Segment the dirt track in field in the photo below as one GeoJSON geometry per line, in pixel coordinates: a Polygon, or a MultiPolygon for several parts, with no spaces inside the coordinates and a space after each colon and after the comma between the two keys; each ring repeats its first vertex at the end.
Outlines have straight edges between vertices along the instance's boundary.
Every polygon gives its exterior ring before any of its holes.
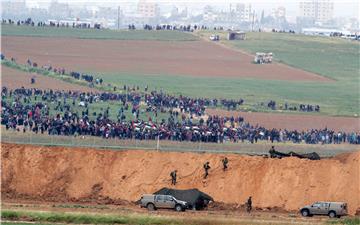
{"type": "Polygon", "coordinates": [[[170,187],[170,179],[169,174],[173,169],[178,169],[178,183],[175,187],[179,189],[197,188],[211,195],[215,201],[236,205],[243,204],[250,194],[253,198],[253,207],[272,208],[276,207],[287,210],[296,210],[303,205],[318,201],[344,201],[348,203],[350,213],[355,214],[356,210],[360,208],[360,200],[359,169],[360,151],[340,155],[330,158],[315,161],[290,157],[282,159],[265,158],[261,156],[250,156],[231,154],[226,154],[229,161],[229,169],[225,173],[221,167],[221,160],[224,154],[164,152],[135,150],[121,151],[100,150],[84,148],[54,147],[9,144],[2,143],[1,150],[2,164],[1,189],[2,195],[7,199],[25,198],[46,201],[79,202],[107,202],[111,204],[124,200],[129,201],[137,201],[143,193],[152,193],[164,187],[170,187]],[[207,180],[203,179],[204,172],[202,166],[205,161],[210,161],[211,168],[207,180]]]}
{"type": "Polygon", "coordinates": [[[298,130],[298,131],[312,129],[322,129],[327,128],[331,129],[335,131],[356,132],[360,132],[360,118],[348,117],[337,117],[318,115],[295,115],[279,113],[272,113],[250,112],[229,111],[218,109],[207,109],[206,113],[210,115],[235,116],[241,116],[246,121],[253,125],[259,124],[259,125],[269,129],[275,128],[279,129],[298,130]]]}
{"type": "Polygon", "coordinates": [[[51,65],[55,67],[63,67],[69,69],[84,71],[107,72],[117,72],[139,74],[157,74],[184,75],[206,77],[252,78],[274,80],[317,81],[323,82],[331,79],[276,63],[267,65],[256,65],[252,63],[253,57],[241,52],[222,47],[206,41],[188,41],[184,42],[158,41],[139,41],[105,40],[76,39],[66,38],[15,37],[4,36],[2,37],[3,52],[8,58],[15,57],[19,63],[25,63],[28,58],[41,65],[51,65]]]}
{"type": "Polygon", "coordinates": [[[95,92],[98,90],[92,88],[74,84],[63,81],[53,78],[42,75],[39,75],[35,73],[28,73],[20,71],[4,66],[2,66],[1,71],[1,83],[2,87],[6,87],[10,89],[14,89],[23,87],[28,88],[36,88],[45,90],[48,89],[57,90],[72,91],[95,92]],[[36,81],[34,85],[30,83],[31,77],[34,77],[36,81]]]}

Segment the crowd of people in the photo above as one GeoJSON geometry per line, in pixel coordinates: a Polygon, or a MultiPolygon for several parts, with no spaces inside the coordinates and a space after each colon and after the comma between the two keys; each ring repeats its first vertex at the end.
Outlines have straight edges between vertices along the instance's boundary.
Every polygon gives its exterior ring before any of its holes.
{"type": "MultiPolygon", "coordinates": [[[[66,72],[65,68],[58,68],[54,67],[51,65],[42,65],[41,67],[35,62],[30,59],[29,58],[26,62],[26,66],[33,68],[39,68],[43,70],[44,72],[46,71],[61,75],[66,75],[70,76],[75,79],[79,80],[83,80],[89,83],[89,86],[94,86],[94,84],[101,85],[103,84],[103,79],[94,77],[94,75],[82,73],[74,71],[72,71],[68,73],[66,72]]],[[[6,60],[6,59],[5,55],[1,53],[1,60],[6,60]]],[[[13,63],[17,63],[15,58],[12,57],[11,60],[13,63]]]]}
{"type": "MultiPolygon", "coordinates": [[[[209,28],[209,27],[202,25],[201,26],[196,24],[194,25],[189,24],[187,25],[179,25],[167,24],[155,25],[145,24],[143,27],[144,30],[174,30],[181,31],[192,32],[196,30],[208,30],[209,28]]],[[[129,24],[128,26],[129,30],[135,30],[136,28],[134,24],[129,24]]],[[[217,30],[224,30],[224,28],[220,26],[221,27],[215,27],[212,29],[217,30]]]]}
{"type": "Polygon", "coordinates": [[[206,118],[201,117],[194,119],[186,114],[185,104],[210,104],[211,100],[195,101],[180,97],[176,100],[155,92],[143,98],[134,91],[126,94],[69,92],[48,90],[28,89],[23,88],[14,90],[2,89],[2,107],[1,124],[7,128],[25,132],[30,131],[37,133],[47,133],[51,135],[88,135],[109,138],[152,140],[158,139],[163,140],[222,143],[227,142],[246,142],[255,143],[259,141],[304,143],[313,144],[338,144],[343,143],[360,144],[360,132],[338,132],[327,129],[314,129],[303,131],[280,129],[267,129],[261,126],[249,124],[241,117],[210,116],[206,118]],[[139,111],[138,107],[142,101],[156,107],[171,107],[167,119],[163,119],[159,122],[153,122],[150,117],[147,121],[139,119],[139,111]],[[110,118],[108,108],[102,112],[94,112],[91,116],[87,106],[98,101],[122,101],[124,108],[119,109],[119,114],[115,120],[110,118]],[[133,118],[124,118],[125,105],[132,108],[133,118]],[[75,108],[75,102],[83,103],[83,109],[80,114],[75,108]],[[50,108],[56,112],[50,114],[50,108]],[[181,112],[182,103],[185,111],[181,112]]]}
{"type": "MultiPolygon", "coordinates": [[[[154,91],[149,95],[145,96],[145,101],[149,103],[149,105],[169,107],[176,107],[180,108],[182,112],[185,112],[197,115],[198,116],[204,115],[205,111],[205,107],[209,106],[214,107],[222,106],[228,110],[236,110],[238,106],[242,105],[244,103],[244,99],[240,98],[239,100],[227,99],[205,99],[201,98],[197,99],[186,97],[181,95],[178,97],[165,94],[161,92],[159,93],[154,91]]],[[[95,86],[93,85],[103,85],[104,82],[102,78],[96,78],[92,75],[73,71],[67,74],[65,68],[57,68],[50,65],[45,65],[40,67],[47,71],[51,71],[58,74],[63,75],[68,75],[75,79],[79,80],[83,80],[89,83],[90,88],[95,86]]],[[[320,112],[320,106],[307,104],[291,105],[291,106],[286,103],[282,106],[278,106],[274,100],[270,100],[267,104],[267,107],[273,110],[277,110],[277,109],[294,111],[311,112],[320,112]]],[[[37,68],[39,64],[28,59],[26,63],[31,67],[37,68]]],[[[1,58],[2,60],[6,59],[5,55],[1,54],[1,58]]],[[[133,91],[140,91],[138,86],[137,86],[136,90],[133,87],[133,91]]],[[[16,63],[15,59],[11,58],[14,63],[16,63]]],[[[146,87],[144,92],[147,92],[148,87],[146,87]]],[[[116,87],[114,85],[114,91],[116,91],[116,87]]],[[[127,87],[129,91],[130,90],[128,85],[127,87]]]]}
{"type": "Polygon", "coordinates": [[[320,112],[320,106],[318,105],[304,104],[294,105],[290,105],[287,103],[286,103],[283,105],[278,106],[276,102],[277,101],[271,100],[267,103],[267,107],[271,109],[272,110],[279,110],[277,109],[284,110],[296,111],[307,112],[320,112]]]}
{"type": "Polygon", "coordinates": [[[97,23],[91,24],[87,22],[79,22],[59,21],[51,21],[47,22],[47,23],[42,21],[36,22],[31,18],[28,18],[24,20],[17,20],[17,21],[10,19],[2,19],[2,24],[5,24],[21,26],[29,26],[36,27],[34,26],[41,27],[61,27],[72,28],[91,29],[100,29],[102,28],[101,24],[97,23]]]}

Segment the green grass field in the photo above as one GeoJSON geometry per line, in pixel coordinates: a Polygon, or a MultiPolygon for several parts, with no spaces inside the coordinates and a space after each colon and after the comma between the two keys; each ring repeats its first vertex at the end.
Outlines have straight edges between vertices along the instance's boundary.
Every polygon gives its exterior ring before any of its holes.
{"type": "MultiPolygon", "coordinates": [[[[155,75],[145,74],[113,73],[99,73],[98,76],[103,78],[108,83],[119,86],[126,84],[144,86],[148,85],[152,89],[163,90],[169,93],[200,97],[211,97],[236,99],[243,98],[246,102],[239,110],[246,111],[254,111],[269,112],[268,108],[260,107],[258,103],[274,100],[279,104],[298,104],[302,103],[307,104],[320,105],[321,109],[320,114],[338,116],[360,116],[360,102],[359,98],[360,92],[360,76],[359,71],[360,43],[347,40],[277,33],[247,33],[247,39],[243,41],[229,41],[221,40],[222,44],[251,53],[258,51],[270,51],[274,53],[275,60],[308,71],[331,78],[334,82],[302,82],[240,78],[219,78],[193,77],[176,74],[159,74],[155,75]]],[[[157,40],[194,40],[199,39],[192,34],[170,31],[139,31],[81,30],[64,28],[40,28],[9,26],[3,26],[3,35],[56,36],[59,32],[61,37],[98,38],[157,40]],[[65,31],[60,33],[61,29],[65,31]]],[[[196,32],[197,36],[207,38],[211,32],[196,32]]],[[[225,37],[227,33],[221,33],[221,38],[225,37]]],[[[288,113],[300,113],[298,112],[284,112],[288,113]]],[[[93,71],[81,71],[90,73],[93,71]]]]}
{"type": "Polygon", "coordinates": [[[189,33],[177,31],[152,31],[136,30],[132,31],[124,30],[116,30],[104,29],[100,30],[92,29],[78,29],[62,27],[35,27],[27,26],[5,25],[1,25],[1,36],[22,36],[45,37],[67,37],[85,39],[104,39],[127,40],[147,40],[170,41],[190,41],[197,40],[197,37],[189,33]]]}
{"type": "MultiPolygon", "coordinates": [[[[274,112],[266,108],[258,106],[260,102],[267,102],[270,100],[274,100],[281,104],[287,103],[290,104],[298,104],[302,103],[309,104],[317,104],[321,106],[321,114],[326,115],[337,115],[350,116],[359,115],[358,97],[359,93],[358,84],[355,82],[329,82],[325,83],[311,82],[298,82],[270,80],[221,78],[215,78],[191,77],[189,76],[129,74],[117,73],[119,74],[106,74],[103,73],[98,75],[103,77],[105,81],[115,84],[127,84],[144,86],[148,85],[153,88],[175,94],[181,94],[189,96],[202,97],[210,97],[236,99],[243,98],[246,103],[239,108],[244,111],[274,112]]],[[[300,112],[286,112],[289,113],[295,113],[300,114],[300,112]]]]}
{"type": "Polygon", "coordinates": [[[1,215],[1,220],[6,220],[6,224],[10,225],[17,224],[26,224],[26,222],[32,222],[32,224],[120,224],[143,225],[184,225],[182,224],[191,225],[261,225],[259,224],[267,225],[284,224],[282,225],[301,224],[343,224],[350,225],[357,224],[358,220],[357,218],[349,218],[335,221],[327,220],[314,220],[308,221],[300,219],[286,218],[280,218],[276,216],[269,218],[265,216],[258,215],[254,217],[246,216],[239,217],[228,214],[198,215],[188,212],[183,213],[180,215],[169,215],[142,213],[121,213],[77,212],[61,212],[26,210],[2,210],[1,215]]]}

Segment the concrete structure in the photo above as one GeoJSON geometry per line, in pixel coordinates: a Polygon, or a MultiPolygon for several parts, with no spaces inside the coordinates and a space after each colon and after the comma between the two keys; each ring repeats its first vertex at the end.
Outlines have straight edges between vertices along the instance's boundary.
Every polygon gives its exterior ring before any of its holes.
{"type": "Polygon", "coordinates": [[[334,7],[333,6],[333,2],[330,0],[304,0],[300,2],[299,7],[299,16],[305,18],[310,18],[314,20],[316,22],[322,22],[320,23],[326,22],[332,19],[333,17],[333,11],[334,7]]]}
{"type": "Polygon", "coordinates": [[[246,33],[241,31],[230,31],[228,34],[228,40],[245,40],[246,36],[246,33]]]}

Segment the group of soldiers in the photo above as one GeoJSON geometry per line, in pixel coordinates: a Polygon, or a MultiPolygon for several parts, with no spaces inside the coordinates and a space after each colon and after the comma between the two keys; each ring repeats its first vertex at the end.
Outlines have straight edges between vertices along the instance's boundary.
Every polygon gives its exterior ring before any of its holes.
{"type": "MultiPolygon", "coordinates": [[[[211,169],[210,164],[210,162],[206,161],[203,166],[204,170],[204,179],[206,179],[207,178],[209,174],[209,170],[211,169]]],[[[176,185],[177,181],[177,170],[175,170],[170,173],[171,181],[171,185],[176,185]]],[[[246,202],[245,204],[247,213],[250,213],[252,209],[252,196],[250,196],[246,202]]],[[[224,157],[221,161],[223,166],[223,170],[224,172],[228,169],[228,165],[229,161],[227,157],[224,157]]],[[[274,147],[273,145],[272,150],[274,147]]]]}
{"type": "MultiPolygon", "coordinates": [[[[209,174],[209,170],[211,169],[210,164],[211,163],[207,161],[203,166],[204,170],[204,179],[206,179],[207,178],[209,174]]],[[[171,180],[171,184],[173,185],[176,185],[177,181],[177,170],[175,170],[170,173],[171,180]]],[[[228,168],[228,163],[229,161],[227,157],[226,157],[221,160],[223,167],[223,171],[226,171],[228,168]]]]}

